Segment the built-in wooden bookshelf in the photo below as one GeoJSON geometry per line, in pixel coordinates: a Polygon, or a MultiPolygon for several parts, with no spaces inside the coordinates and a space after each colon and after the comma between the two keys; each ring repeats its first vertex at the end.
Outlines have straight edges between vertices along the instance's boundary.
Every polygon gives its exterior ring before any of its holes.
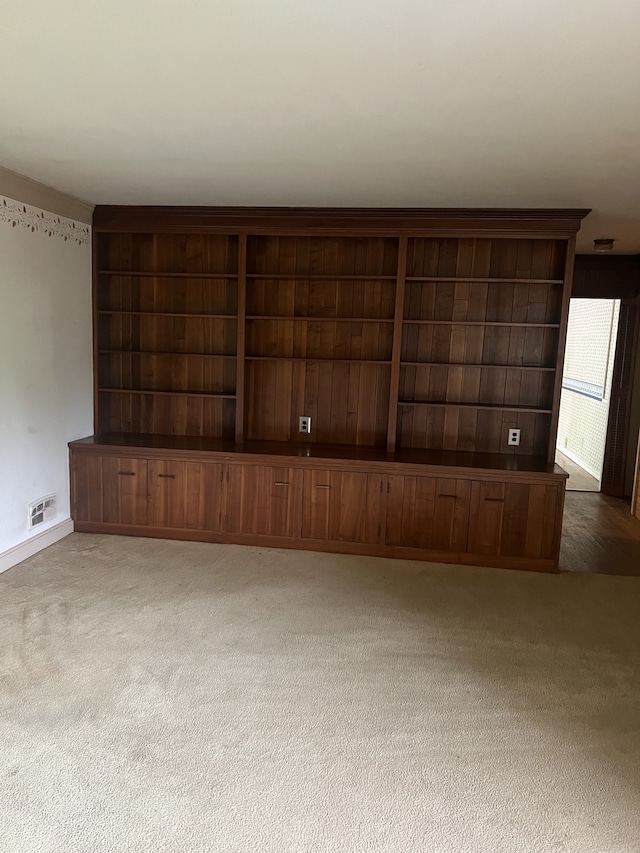
{"type": "MultiPolygon", "coordinates": [[[[96,446],[117,434],[120,445],[157,450],[173,440],[219,442],[241,454],[250,446],[293,458],[352,459],[362,466],[366,457],[396,466],[399,477],[412,460],[426,472],[444,465],[462,479],[495,469],[505,483],[510,469],[522,484],[528,470],[538,478],[560,477],[553,467],[564,344],[576,230],[587,211],[222,209],[216,208],[96,208],[94,224],[94,333],[96,446]],[[298,432],[299,416],[311,417],[311,435],[298,432]],[[520,445],[507,445],[508,431],[520,429],[520,445]]],[[[472,479],[467,486],[445,488],[440,497],[472,505],[472,479]]],[[[507,521],[517,493],[507,489],[502,497],[489,490],[477,501],[504,502],[507,521]]],[[[475,525],[473,535],[482,554],[482,529],[475,525]]],[[[381,488],[397,488],[383,478],[381,488]]],[[[324,482],[308,488],[330,489],[324,482]]],[[[450,542],[461,542],[459,529],[450,542]]]]}
{"type": "Polygon", "coordinates": [[[97,427],[100,432],[123,431],[134,433],[235,436],[235,421],[238,291],[238,236],[141,233],[98,235],[95,247],[96,276],[95,297],[96,313],[97,427]]]}
{"type": "Polygon", "coordinates": [[[568,236],[436,236],[308,234],[225,234],[150,232],[115,233],[98,225],[96,237],[97,430],[182,434],[258,440],[309,442],[504,453],[551,457],[557,377],[567,290],[565,282],[572,252],[568,236]],[[522,443],[516,448],[505,445],[509,427],[521,428],[522,443]],[[312,417],[312,435],[298,433],[298,416],[312,417]]]}
{"type": "Polygon", "coordinates": [[[570,252],[565,241],[553,239],[512,239],[437,240],[420,238],[409,239],[404,304],[397,441],[402,446],[503,453],[509,427],[521,429],[521,444],[514,452],[551,458],[555,439],[552,428],[557,366],[561,357],[560,336],[565,300],[564,284],[570,252]]]}

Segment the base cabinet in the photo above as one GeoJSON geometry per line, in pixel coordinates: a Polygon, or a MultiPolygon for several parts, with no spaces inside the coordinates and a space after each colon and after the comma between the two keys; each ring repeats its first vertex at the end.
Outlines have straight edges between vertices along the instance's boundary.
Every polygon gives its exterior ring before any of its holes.
{"type": "Polygon", "coordinates": [[[198,512],[196,529],[209,531],[215,534],[220,533],[226,529],[226,523],[227,491],[225,486],[226,478],[226,466],[221,463],[208,462],[199,464],[198,512]]]}
{"type": "Polygon", "coordinates": [[[438,551],[464,553],[467,549],[471,482],[464,480],[454,480],[426,477],[390,476],[388,484],[388,505],[386,521],[386,540],[389,545],[438,551]]]}
{"type": "Polygon", "coordinates": [[[145,526],[170,529],[222,531],[224,527],[223,477],[224,469],[222,464],[134,458],[75,453],[71,457],[71,478],[73,497],[73,517],[75,522],[138,527],[145,526]]]}
{"type": "Polygon", "coordinates": [[[148,524],[148,464],[146,460],[115,457],[104,457],[102,463],[102,495],[103,519],[106,523],[119,524],[144,525],[148,524]]]}
{"type": "Polygon", "coordinates": [[[220,488],[220,480],[217,469],[221,470],[222,466],[203,465],[191,462],[156,460],[149,460],[148,465],[148,518],[147,523],[151,526],[184,529],[201,529],[208,515],[215,526],[215,505],[201,504],[201,490],[206,488],[210,495],[212,484],[219,494],[220,488]]]}
{"type": "Polygon", "coordinates": [[[228,465],[226,502],[227,506],[226,531],[239,534],[368,544],[382,542],[382,503],[385,482],[382,477],[363,473],[338,472],[327,470],[304,470],[288,467],[273,467],[250,465],[228,465]]]}
{"type": "Polygon", "coordinates": [[[262,464],[256,459],[238,460],[231,454],[206,454],[206,462],[193,453],[187,458],[132,455],[96,448],[90,451],[71,445],[72,513],[77,530],[278,546],[549,571],[557,570],[564,496],[564,478],[561,474],[531,475],[528,483],[519,471],[517,481],[506,476],[478,479],[478,471],[464,469],[455,477],[439,476],[436,465],[421,473],[403,473],[403,463],[369,463],[370,471],[333,467],[330,460],[288,460],[282,464],[262,464]]]}
{"type": "Polygon", "coordinates": [[[343,542],[375,544],[383,542],[383,502],[385,483],[383,476],[371,474],[316,470],[304,471],[303,518],[303,538],[343,542]]]}
{"type": "Polygon", "coordinates": [[[76,526],[84,524],[99,524],[105,522],[103,502],[103,457],[100,455],[70,451],[71,514],[76,526]]]}
{"type": "Polygon", "coordinates": [[[560,487],[528,484],[473,482],[472,490],[468,548],[470,552],[482,555],[547,560],[553,560],[558,546],[560,533],[557,507],[561,500],[560,487]]]}
{"type": "Polygon", "coordinates": [[[273,467],[250,465],[229,465],[227,481],[227,509],[226,530],[234,533],[291,538],[300,537],[302,526],[302,493],[303,471],[287,467],[273,467]]]}

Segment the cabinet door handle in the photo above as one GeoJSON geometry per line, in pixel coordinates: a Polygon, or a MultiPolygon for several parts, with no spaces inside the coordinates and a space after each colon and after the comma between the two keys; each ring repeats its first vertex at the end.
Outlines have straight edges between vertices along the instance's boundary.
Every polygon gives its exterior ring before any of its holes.
{"type": "Polygon", "coordinates": [[[449,494],[441,493],[442,494],[438,494],[438,498],[446,498],[456,500],[458,499],[458,496],[449,494]]]}
{"type": "Polygon", "coordinates": [[[289,486],[289,482],[277,481],[273,483],[276,486],[289,486]]]}
{"type": "Polygon", "coordinates": [[[331,487],[331,485],[327,484],[316,484],[315,486],[316,488],[325,489],[330,489],[331,487]]]}
{"type": "Polygon", "coordinates": [[[506,500],[503,498],[499,498],[485,497],[484,500],[488,502],[503,502],[506,500]]]}
{"type": "Polygon", "coordinates": [[[160,478],[175,479],[177,475],[173,474],[158,474],[159,479],[160,478]]]}
{"type": "Polygon", "coordinates": [[[116,473],[120,476],[136,476],[135,472],[129,471],[119,471],[116,473]]]}

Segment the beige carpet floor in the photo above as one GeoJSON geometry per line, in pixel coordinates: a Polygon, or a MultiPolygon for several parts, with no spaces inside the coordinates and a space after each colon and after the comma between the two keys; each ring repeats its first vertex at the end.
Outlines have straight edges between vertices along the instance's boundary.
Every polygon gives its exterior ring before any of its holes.
{"type": "Polygon", "coordinates": [[[286,853],[385,851],[441,853],[611,853],[640,851],[640,579],[580,574],[553,576],[300,552],[75,534],[0,577],[0,850],[6,853],[200,851],[286,853]]]}

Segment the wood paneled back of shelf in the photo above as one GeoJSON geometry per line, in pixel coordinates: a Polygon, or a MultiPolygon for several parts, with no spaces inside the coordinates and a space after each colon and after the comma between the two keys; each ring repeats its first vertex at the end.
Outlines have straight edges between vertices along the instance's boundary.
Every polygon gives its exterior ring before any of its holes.
{"type": "Polygon", "coordinates": [[[96,431],[258,440],[505,453],[551,457],[554,443],[575,233],[586,211],[480,211],[164,208],[97,208],[94,220],[96,431]],[[506,438],[509,427],[521,429],[521,445],[508,448],[506,438]],[[297,432],[301,414],[312,417],[311,435],[297,432]]]}

